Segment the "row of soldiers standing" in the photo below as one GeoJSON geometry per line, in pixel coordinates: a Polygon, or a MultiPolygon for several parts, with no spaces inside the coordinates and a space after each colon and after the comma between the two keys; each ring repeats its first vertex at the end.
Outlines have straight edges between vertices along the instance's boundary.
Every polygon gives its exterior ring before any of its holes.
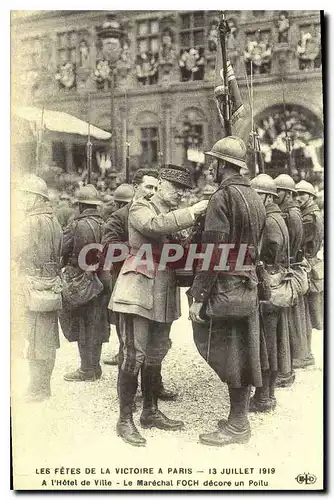
{"type": "MultiPolygon", "coordinates": [[[[221,317],[207,322],[208,302],[219,295],[212,274],[198,273],[188,293],[195,343],[199,352],[223,381],[228,384],[231,408],[228,419],[218,421],[218,431],[200,436],[201,443],[220,446],[236,442],[247,442],[251,435],[247,414],[249,410],[266,411],[274,409],[276,402],[274,391],[276,386],[287,386],[294,382],[294,369],[314,363],[311,348],[311,327],[321,328],[322,321],[320,300],[322,289],[317,256],[322,243],[322,222],[319,209],[314,202],[315,195],[309,183],[301,182],[297,187],[289,176],[283,174],[274,180],[263,174],[250,181],[239,172],[246,167],[246,147],[238,137],[228,137],[217,142],[209,153],[222,173],[221,185],[208,202],[201,202],[189,208],[177,208],[185,190],[191,188],[191,180],[186,168],[169,165],[161,170],[158,190],[152,189],[150,195],[133,201],[127,209],[126,231],[130,252],[117,279],[109,309],[118,314],[117,324],[121,342],[118,383],[117,387],[120,401],[120,415],[116,432],[129,444],[142,447],[146,442],[133,423],[132,406],[137,387],[138,374],[141,367],[144,405],[140,421],[142,426],[171,430],[183,428],[183,422],[170,420],[158,408],[157,401],[161,380],[161,364],[168,350],[169,335],[172,322],[180,316],[179,303],[174,270],[160,271],[151,276],[131,267],[141,242],[164,242],[169,234],[193,226],[196,217],[206,210],[202,243],[215,242],[244,243],[257,246],[263,238],[261,257],[269,274],[277,275],[282,266],[289,272],[302,263],[302,256],[308,260],[309,285],[307,292],[298,296],[290,307],[280,307],[264,302],[247,317],[236,314],[234,318],[221,317]],[[251,385],[256,387],[255,395],[249,401],[251,385]]],[[[48,207],[47,189],[42,180],[34,178],[24,184],[27,213],[25,246],[20,244],[19,258],[27,275],[38,277],[40,283],[44,277],[55,278],[60,272],[60,256],[62,252],[67,283],[76,283],[78,291],[93,293],[84,303],[69,307],[65,303],[60,314],[62,329],[69,340],[78,342],[81,368],[64,376],[69,381],[98,380],[102,373],[100,362],[102,343],[109,339],[107,307],[109,298],[108,285],[96,292],[92,288],[93,278],[87,280],[85,290],[79,288],[86,275],[77,263],[81,248],[90,243],[102,241],[103,221],[98,210],[99,201],[93,187],[87,185],[79,194],[79,215],[65,230],[63,243],[60,227],[48,207]]],[[[26,313],[27,322],[22,327],[28,332],[30,375],[30,399],[40,400],[50,396],[50,380],[55,358],[55,350],[59,347],[57,310],[38,310],[36,305],[26,313]]],[[[240,283],[251,282],[251,276],[245,276],[240,283]]],[[[239,280],[232,272],[227,279],[239,280]]],[[[93,263],[99,259],[97,254],[92,256],[93,263]]]]}

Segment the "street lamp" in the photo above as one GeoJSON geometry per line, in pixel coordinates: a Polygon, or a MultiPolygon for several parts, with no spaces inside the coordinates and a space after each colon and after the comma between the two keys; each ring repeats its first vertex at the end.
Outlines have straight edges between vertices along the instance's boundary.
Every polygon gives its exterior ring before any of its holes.
{"type": "Polygon", "coordinates": [[[102,52],[103,60],[107,62],[109,67],[110,95],[110,126],[111,130],[110,151],[110,157],[112,161],[112,167],[115,168],[117,161],[115,134],[115,114],[114,97],[116,82],[116,78],[117,64],[120,58],[122,51],[121,39],[125,35],[114,15],[108,15],[106,20],[98,30],[98,35],[102,43],[102,52]]]}

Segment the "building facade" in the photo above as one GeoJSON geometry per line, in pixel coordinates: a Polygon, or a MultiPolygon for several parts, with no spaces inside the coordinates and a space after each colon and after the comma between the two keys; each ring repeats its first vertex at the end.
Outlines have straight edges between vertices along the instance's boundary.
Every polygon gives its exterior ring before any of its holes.
{"type": "MultiPolygon", "coordinates": [[[[42,108],[67,112],[112,133],[111,141],[93,141],[93,165],[96,170],[107,164],[118,172],[124,172],[128,149],[132,171],[142,165],[156,166],[164,162],[182,163],[192,161],[200,166],[203,159],[203,152],[224,134],[218,115],[214,95],[216,49],[218,41],[219,11],[42,11],[12,13],[12,76],[14,104],[36,106],[42,108]]],[[[253,95],[252,103],[254,124],[259,135],[267,172],[283,172],[287,165],[286,135],[289,136],[296,168],[302,171],[323,168],[323,118],[320,11],[226,11],[230,31],[227,36],[227,51],[236,75],[246,111],[235,132],[248,142],[252,121],[249,94],[253,95]]],[[[86,139],[75,135],[45,132],[43,146],[44,162],[53,162],[68,172],[81,168],[86,162],[86,139]]]]}

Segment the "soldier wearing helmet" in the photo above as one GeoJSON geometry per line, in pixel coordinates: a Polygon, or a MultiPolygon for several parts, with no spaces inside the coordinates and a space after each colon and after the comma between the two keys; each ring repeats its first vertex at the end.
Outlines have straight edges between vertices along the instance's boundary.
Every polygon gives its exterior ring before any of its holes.
{"type": "MultiPolygon", "coordinates": [[[[257,320],[258,310],[251,311],[251,317],[237,317],[238,311],[234,310],[236,317],[232,318],[221,317],[213,320],[211,330],[210,323],[203,322],[207,309],[207,300],[219,302],[218,288],[213,285],[222,278],[226,283],[233,282],[229,289],[233,289],[237,280],[240,287],[246,287],[252,278],[248,276],[242,278],[231,270],[219,275],[213,271],[202,271],[196,275],[189,294],[194,300],[190,308],[190,317],[193,322],[194,341],[199,352],[223,382],[227,382],[230,399],[230,412],[227,420],[219,420],[217,431],[200,435],[200,441],[204,444],[215,446],[224,446],[230,444],[248,442],[251,436],[250,424],[248,419],[249,391],[250,386],[260,387],[262,383],[260,356],[260,333],[257,320]],[[233,362],[228,361],[233,350],[233,362]],[[244,341],[246,337],[250,340],[245,347],[244,341]],[[254,352],[250,346],[256,346],[254,352]]],[[[240,170],[246,168],[246,146],[238,136],[228,136],[215,143],[207,155],[212,157],[221,181],[219,188],[210,198],[206,213],[202,239],[202,243],[225,243],[234,244],[237,249],[243,244],[259,246],[260,237],[265,225],[265,210],[260,197],[252,188],[248,179],[241,174],[240,170]]],[[[232,252],[232,259],[236,257],[232,252]]]]}
{"type": "MultiPolygon", "coordinates": [[[[60,265],[62,238],[62,231],[49,202],[48,188],[44,180],[34,175],[30,175],[21,180],[21,189],[25,210],[25,217],[21,225],[17,243],[13,247],[16,254],[16,260],[23,284],[16,293],[17,303],[22,305],[22,309],[19,313],[22,327],[24,324],[25,332],[19,331],[19,335],[23,334],[28,342],[29,382],[27,401],[41,401],[51,396],[51,389],[50,384],[56,356],[56,351],[59,347],[58,314],[61,306],[60,283],[60,265]],[[49,294],[51,287],[59,296],[59,306],[45,307],[46,301],[50,299],[50,295],[42,295],[49,294]],[[34,306],[31,299],[32,288],[39,290],[39,307],[34,306]],[[22,291],[26,292],[21,297],[22,291]]],[[[13,325],[15,329],[15,320],[13,325]]]]}
{"type": "Polygon", "coordinates": [[[314,358],[311,353],[311,340],[312,330],[310,326],[318,329],[322,329],[323,320],[322,307],[323,279],[322,262],[318,259],[317,255],[322,246],[323,238],[323,218],[319,207],[316,202],[317,195],[313,185],[305,181],[301,181],[296,186],[303,223],[304,232],[303,245],[304,254],[312,268],[309,274],[310,290],[305,296],[305,302],[306,314],[309,315],[308,341],[309,353],[309,363],[311,364],[314,358]]]}
{"type": "Polygon", "coordinates": [[[134,189],[132,185],[125,183],[117,187],[113,194],[113,198],[116,206],[116,210],[123,207],[133,200],[134,193],[134,189]]]}
{"type": "MultiPolygon", "coordinates": [[[[91,293],[89,286],[89,280],[85,280],[85,271],[80,267],[79,256],[82,249],[88,244],[101,243],[103,220],[97,206],[101,205],[99,194],[93,185],[89,184],[78,189],[76,201],[79,213],[64,230],[63,259],[65,267],[64,278],[67,283],[77,283],[81,277],[84,289],[80,290],[81,295],[86,297],[85,303],[75,307],[65,301],[60,316],[61,327],[66,338],[71,342],[77,342],[80,356],[80,368],[64,375],[64,379],[69,382],[94,381],[101,378],[102,372],[100,362],[102,343],[109,340],[109,327],[107,309],[108,293],[104,290],[91,293]]],[[[97,251],[93,250],[87,254],[87,265],[102,264],[102,257],[97,251]]]]}
{"type": "MultiPolygon", "coordinates": [[[[289,232],[289,243],[290,265],[296,268],[299,266],[302,260],[303,226],[302,218],[298,202],[294,197],[297,193],[295,184],[292,178],[286,174],[282,174],[275,178],[275,183],[277,188],[278,200],[277,202],[281,209],[289,232]]],[[[289,334],[293,368],[300,368],[303,364],[308,352],[307,346],[304,299],[299,296],[295,305],[290,307],[288,311],[289,321],[289,334]]],[[[278,379],[276,385],[284,387],[292,384],[294,380],[294,374],[288,373],[279,373],[278,379]]]]}
{"type": "MultiPolygon", "coordinates": [[[[287,314],[286,309],[277,307],[272,304],[263,302],[260,306],[260,326],[263,330],[263,335],[266,347],[261,357],[263,386],[256,388],[255,394],[250,403],[249,411],[260,412],[265,412],[274,410],[276,406],[275,389],[278,368],[278,349],[285,354],[285,359],[281,354],[280,361],[284,360],[285,366],[280,366],[280,371],[284,373],[291,372],[291,360],[289,348],[288,329],[284,328],[287,323],[287,314]],[[283,343],[281,335],[286,335],[283,343]]],[[[266,271],[272,275],[280,273],[282,267],[287,267],[288,230],[280,209],[276,203],[277,195],[277,189],[274,181],[268,174],[260,174],[251,181],[252,186],[262,199],[266,210],[266,222],[261,253],[261,259],[264,263],[266,271]]]]}

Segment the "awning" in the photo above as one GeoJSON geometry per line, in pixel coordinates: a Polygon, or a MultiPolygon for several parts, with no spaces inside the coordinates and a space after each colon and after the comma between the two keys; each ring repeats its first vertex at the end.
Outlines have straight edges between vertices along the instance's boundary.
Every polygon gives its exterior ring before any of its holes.
{"type": "MultiPolygon", "coordinates": [[[[43,125],[47,130],[57,132],[83,135],[84,136],[88,136],[88,130],[89,124],[86,122],[74,116],[64,112],[44,109],[36,107],[15,107],[13,110],[14,115],[30,122],[37,131],[40,128],[43,120],[43,125]]],[[[90,125],[90,132],[91,136],[97,139],[106,140],[111,138],[111,134],[93,125],[90,125]]]]}

